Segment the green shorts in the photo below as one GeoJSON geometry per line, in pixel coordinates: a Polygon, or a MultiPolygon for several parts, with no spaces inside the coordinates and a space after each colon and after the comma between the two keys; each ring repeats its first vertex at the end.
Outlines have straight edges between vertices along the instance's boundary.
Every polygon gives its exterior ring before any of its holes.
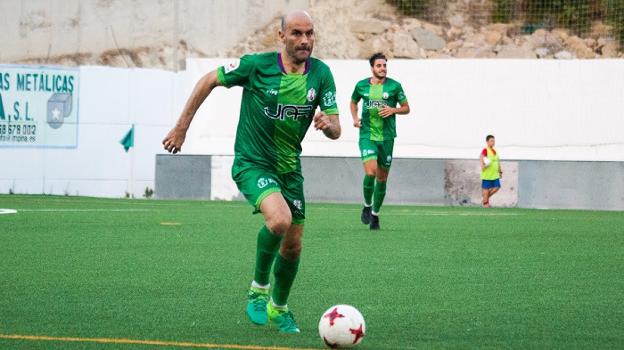
{"type": "Polygon", "coordinates": [[[360,152],[362,161],[365,162],[376,158],[378,166],[388,169],[391,167],[393,150],[394,140],[376,141],[372,141],[369,139],[364,138],[360,138],[359,143],[360,152]]]}
{"type": "Polygon", "coordinates": [[[245,167],[243,168],[234,166],[232,174],[233,179],[236,183],[238,188],[247,200],[255,209],[254,214],[260,212],[260,206],[262,201],[270,194],[276,192],[280,192],[286,201],[291,211],[293,224],[303,224],[305,220],[305,201],[303,187],[303,177],[301,172],[292,172],[284,174],[278,174],[273,171],[271,171],[257,167],[245,167]]]}

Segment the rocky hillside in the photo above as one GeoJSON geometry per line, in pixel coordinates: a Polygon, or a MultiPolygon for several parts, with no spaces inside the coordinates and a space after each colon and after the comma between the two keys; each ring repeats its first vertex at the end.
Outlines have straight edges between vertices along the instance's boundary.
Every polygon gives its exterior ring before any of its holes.
{"type": "MultiPolygon", "coordinates": [[[[392,57],[420,59],[427,58],[543,58],[568,59],[619,58],[624,57],[613,37],[611,28],[599,22],[593,23],[591,34],[582,38],[572,34],[568,30],[555,28],[551,30],[540,29],[529,35],[521,32],[520,24],[486,24],[471,19],[470,14],[460,7],[448,6],[455,11],[446,14],[445,24],[439,25],[416,19],[400,16],[393,7],[388,5],[382,0],[349,0],[336,3],[319,2],[311,7],[310,11],[315,20],[318,35],[315,55],[322,58],[366,58],[375,52],[382,51],[392,57]]],[[[223,56],[238,56],[246,52],[272,50],[277,48],[276,37],[279,22],[277,18],[273,23],[257,32],[235,47],[224,51],[223,56]]]]}
{"type": "MultiPolygon", "coordinates": [[[[484,0],[453,0],[445,2],[436,14],[436,24],[419,19],[401,16],[394,7],[381,0],[309,0],[309,10],[315,20],[317,35],[315,57],[346,59],[369,57],[372,53],[382,51],[391,57],[417,59],[434,58],[542,58],[569,59],[620,58],[624,57],[613,37],[612,29],[603,23],[595,22],[589,35],[581,38],[564,29],[538,30],[530,35],[521,33],[521,24],[491,24],[485,19],[490,18],[484,0]]],[[[153,35],[124,35],[124,23],[108,25],[100,39],[109,38],[114,42],[114,48],[98,49],[96,45],[88,45],[93,39],[77,33],[78,45],[82,51],[59,54],[50,53],[51,43],[46,54],[28,53],[34,44],[25,45],[25,53],[18,58],[2,61],[6,63],[77,65],[91,64],[124,67],[138,67],[172,69],[184,69],[184,58],[189,57],[236,57],[249,52],[258,52],[278,49],[277,34],[280,19],[276,16],[267,26],[258,29],[236,45],[237,39],[231,40],[229,44],[218,44],[219,32],[209,26],[201,26],[191,7],[182,11],[183,19],[178,38],[167,35],[175,30],[160,24],[154,26],[161,31],[153,35]],[[117,28],[122,33],[116,36],[112,28],[117,28]]],[[[20,28],[27,26],[32,34],[47,39],[51,34],[44,35],[38,32],[52,25],[37,14],[33,18],[40,22],[20,22],[20,28]]],[[[138,2],[135,15],[145,19],[143,6],[148,2],[138,2]]],[[[58,40],[66,46],[73,43],[69,36],[58,40]]],[[[93,35],[104,30],[96,27],[85,31],[93,35]]],[[[109,15],[114,14],[114,8],[99,9],[109,15]]],[[[97,27],[99,22],[86,22],[97,27]]],[[[280,9],[273,9],[271,13],[279,13],[280,9]]],[[[250,21],[248,27],[253,27],[250,21]]]]}

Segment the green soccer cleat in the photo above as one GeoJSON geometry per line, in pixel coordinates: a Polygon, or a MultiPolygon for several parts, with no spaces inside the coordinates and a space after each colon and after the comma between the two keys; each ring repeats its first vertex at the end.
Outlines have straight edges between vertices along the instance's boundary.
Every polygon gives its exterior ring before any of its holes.
{"type": "Polygon", "coordinates": [[[248,293],[248,301],[247,305],[246,312],[251,322],[258,325],[264,325],[268,323],[267,305],[269,298],[269,292],[268,290],[251,287],[248,293]]]}
{"type": "Polygon", "coordinates": [[[279,310],[274,307],[270,302],[267,309],[268,313],[269,319],[277,325],[280,332],[285,333],[293,334],[300,333],[300,330],[296,323],[296,322],[292,313],[286,309],[284,310],[279,310]]]}

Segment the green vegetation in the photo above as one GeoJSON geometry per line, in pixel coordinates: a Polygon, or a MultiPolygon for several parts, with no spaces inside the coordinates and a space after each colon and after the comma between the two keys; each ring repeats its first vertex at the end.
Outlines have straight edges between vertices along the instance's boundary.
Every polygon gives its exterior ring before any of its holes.
{"type": "Polygon", "coordinates": [[[624,0],[602,0],[598,1],[586,0],[522,0],[518,1],[510,0],[493,0],[492,21],[505,23],[517,20],[524,22],[523,28],[530,32],[540,28],[550,29],[556,27],[566,28],[580,36],[590,34],[593,21],[601,21],[612,26],[615,39],[619,41],[621,48],[624,48],[624,0]]]}
{"type": "Polygon", "coordinates": [[[403,14],[408,16],[419,17],[425,15],[432,0],[387,0],[388,3],[394,6],[403,14]]]}
{"type": "MultiPolygon", "coordinates": [[[[601,0],[597,1],[589,0],[490,0],[490,9],[491,23],[506,23],[517,21],[523,23],[522,29],[526,32],[531,33],[537,29],[542,28],[552,29],[556,27],[565,28],[576,34],[583,36],[589,34],[593,21],[601,21],[613,27],[614,38],[619,41],[621,49],[624,49],[624,0],[601,0]]],[[[444,15],[444,1],[434,0],[386,0],[396,7],[404,15],[422,18],[439,24],[447,19],[439,17],[444,15]]]]}
{"type": "Polygon", "coordinates": [[[614,31],[616,35],[620,45],[620,49],[624,51],[624,0],[607,0],[607,19],[608,23],[614,27],[614,31]]]}

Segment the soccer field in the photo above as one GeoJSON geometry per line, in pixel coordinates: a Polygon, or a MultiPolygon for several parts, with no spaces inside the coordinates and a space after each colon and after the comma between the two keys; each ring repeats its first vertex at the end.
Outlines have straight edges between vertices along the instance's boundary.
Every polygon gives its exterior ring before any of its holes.
{"type": "Polygon", "coordinates": [[[320,315],[333,304],[344,303],[356,306],[367,320],[367,335],[358,349],[505,348],[585,348],[624,348],[624,212],[491,209],[452,207],[384,206],[380,232],[372,232],[359,222],[359,205],[308,204],[302,264],[288,303],[303,331],[298,335],[280,335],[273,326],[252,326],[244,314],[245,294],[253,274],[256,235],[262,221],[245,202],[127,200],[72,197],[0,195],[0,208],[17,209],[17,214],[0,215],[0,349],[174,349],[186,347],[226,349],[322,349],[317,330],[320,315]]]}

